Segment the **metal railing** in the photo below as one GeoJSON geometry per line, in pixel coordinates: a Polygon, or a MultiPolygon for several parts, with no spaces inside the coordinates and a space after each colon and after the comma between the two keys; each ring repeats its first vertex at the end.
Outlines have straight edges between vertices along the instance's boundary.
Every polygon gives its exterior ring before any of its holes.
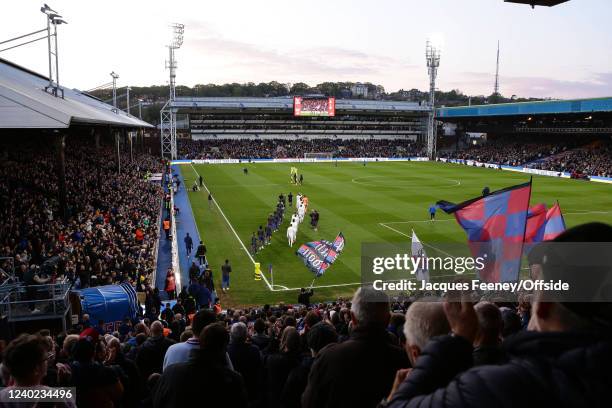
{"type": "Polygon", "coordinates": [[[7,317],[9,322],[13,321],[28,320],[47,318],[56,318],[63,317],[70,307],[68,294],[71,286],[70,282],[59,282],[61,283],[34,285],[19,285],[15,287],[3,297],[0,303],[0,312],[3,317],[7,317]]]}

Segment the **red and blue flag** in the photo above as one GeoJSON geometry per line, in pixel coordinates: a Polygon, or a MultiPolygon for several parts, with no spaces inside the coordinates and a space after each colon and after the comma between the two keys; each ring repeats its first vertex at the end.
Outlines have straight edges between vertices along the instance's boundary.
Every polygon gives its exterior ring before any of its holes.
{"type": "Polygon", "coordinates": [[[544,229],[543,238],[544,241],[552,240],[562,233],[566,228],[564,220],[558,201],[554,206],[547,211],[546,216],[546,224],[544,229]]]}
{"type": "Polygon", "coordinates": [[[544,238],[545,229],[546,225],[546,220],[547,208],[545,204],[541,203],[533,206],[529,208],[527,222],[525,237],[525,243],[529,244],[541,242],[544,238]]]}
{"type": "Polygon", "coordinates": [[[484,268],[479,271],[479,279],[488,282],[504,282],[517,281],[519,277],[523,244],[525,238],[531,191],[531,181],[526,183],[493,192],[488,195],[477,197],[459,204],[454,204],[443,200],[437,203],[442,210],[450,214],[454,214],[458,222],[466,232],[471,253],[473,257],[484,257],[484,268]]]}

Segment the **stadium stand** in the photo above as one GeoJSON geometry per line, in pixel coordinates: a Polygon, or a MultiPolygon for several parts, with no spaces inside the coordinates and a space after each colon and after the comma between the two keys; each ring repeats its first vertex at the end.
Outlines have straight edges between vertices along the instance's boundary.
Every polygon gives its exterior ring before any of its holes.
{"type": "Polygon", "coordinates": [[[414,141],[399,139],[326,139],[300,140],[290,140],[286,139],[266,139],[260,140],[238,139],[188,140],[179,140],[178,145],[179,155],[186,159],[254,159],[277,158],[301,158],[307,153],[317,152],[322,153],[330,153],[339,158],[354,157],[410,157],[422,153],[422,147],[420,143],[414,141]]]}

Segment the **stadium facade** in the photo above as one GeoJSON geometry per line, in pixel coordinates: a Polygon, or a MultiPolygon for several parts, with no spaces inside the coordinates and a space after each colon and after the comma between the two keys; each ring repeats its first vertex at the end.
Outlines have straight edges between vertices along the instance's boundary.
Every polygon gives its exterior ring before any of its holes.
{"type": "Polygon", "coordinates": [[[190,137],[194,139],[234,139],[238,138],[257,139],[299,138],[378,139],[403,139],[423,141],[426,136],[427,116],[430,110],[428,106],[412,102],[339,99],[335,103],[335,116],[294,116],[294,101],[293,97],[251,98],[228,97],[224,98],[193,98],[177,97],[172,106],[178,115],[186,115],[189,132],[183,133],[182,137],[190,137]]]}

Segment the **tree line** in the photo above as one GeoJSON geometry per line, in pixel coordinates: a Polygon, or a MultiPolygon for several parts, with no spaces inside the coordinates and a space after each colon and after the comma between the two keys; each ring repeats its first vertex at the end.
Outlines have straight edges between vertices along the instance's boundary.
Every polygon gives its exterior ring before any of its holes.
{"type": "MultiPolygon", "coordinates": [[[[425,102],[429,100],[429,92],[413,88],[408,90],[401,89],[394,92],[386,92],[383,86],[367,82],[362,84],[367,90],[367,96],[354,94],[356,82],[325,82],[312,86],[302,82],[291,84],[272,81],[257,83],[197,84],[191,87],[181,85],[176,87],[176,97],[278,97],[311,94],[322,94],[340,99],[368,99],[417,102],[425,102]]],[[[138,116],[138,98],[143,101],[142,115],[144,120],[154,123],[159,122],[159,110],[168,98],[169,92],[169,86],[154,85],[143,87],[132,86],[130,92],[131,113],[138,116]]],[[[506,97],[499,94],[469,96],[459,90],[455,89],[450,91],[436,91],[436,106],[445,106],[480,105],[490,103],[499,103],[533,101],[541,99],[535,98],[506,97]]],[[[110,104],[112,100],[112,89],[106,88],[89,92],[94,96],[110,104]]],[[[127,106],[124,87],[117,90],[118,98],[118,107],[125,110],[127,106]]]]}

